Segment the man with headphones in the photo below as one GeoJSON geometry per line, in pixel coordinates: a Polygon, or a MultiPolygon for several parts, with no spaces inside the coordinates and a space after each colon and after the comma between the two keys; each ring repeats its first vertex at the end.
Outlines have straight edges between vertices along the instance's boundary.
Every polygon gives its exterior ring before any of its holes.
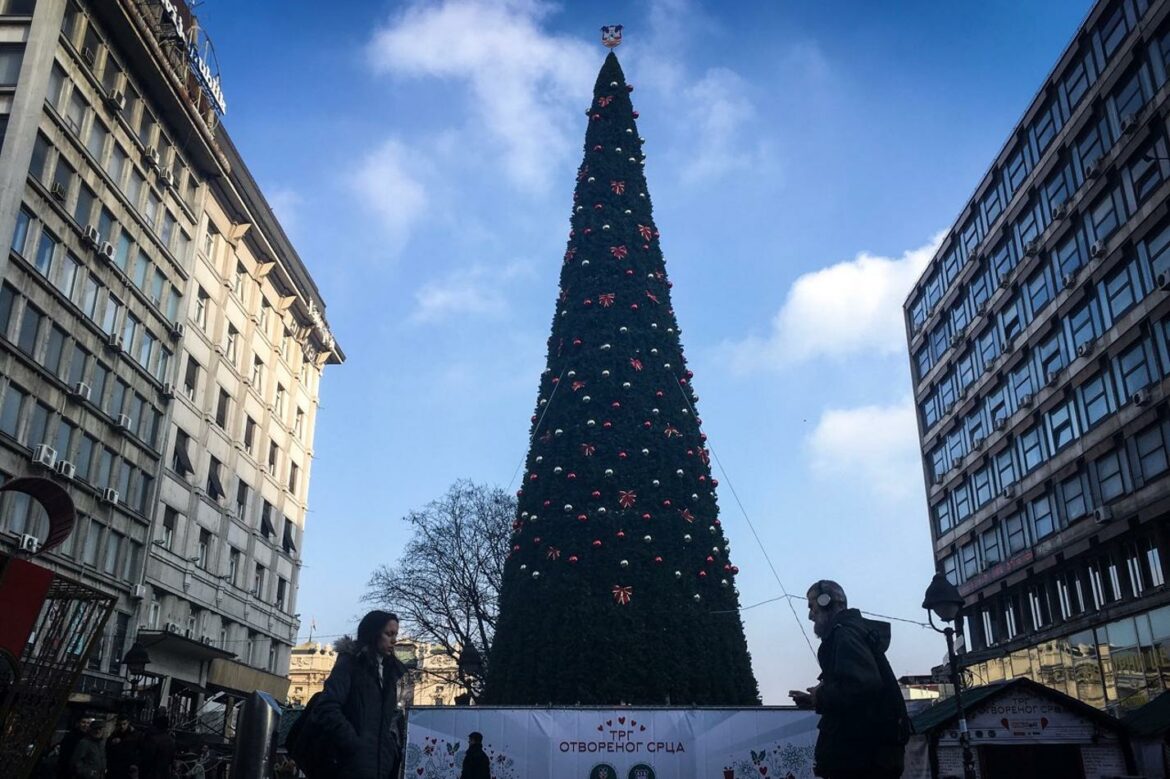
{"type": "Polygon", "coordinates": [[[804,692],[793,690],[789,694],[798,707],[815,709],[820,716],[815,756],[815,774],[828,779],[897,779],[903,772],[904,748],[910,733],[909,720],[897,681],[884,654],[890,643],[890,624],[864,618],[857,609],[850,609],[844,589],[834,581],[820,580],[807,591],[809,618],[821,643],[817,654],[821,672],[818,684],[804,692]]]}

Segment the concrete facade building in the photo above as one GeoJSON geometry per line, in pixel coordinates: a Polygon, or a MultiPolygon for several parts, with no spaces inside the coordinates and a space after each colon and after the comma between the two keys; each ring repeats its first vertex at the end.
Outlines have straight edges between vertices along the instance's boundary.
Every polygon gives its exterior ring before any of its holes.
{"type": "MultiPolygon", "coordinates": [[[[440,646],[403,637],[395,647],[395,655],[411,669],[400,682],[399,705],[405,707],[416,705],[454,705],[456,696],[463,690],[458,683],[457,662],[440,646]]],[[[294,646],[288,674],[289,682],[288,701],[292,706],[305,706],[313,695],[323,690],[324,683],[337,660],[337,654],[332,645],[309,641],[294,646]]]]}
{"type": "MultiPolygon", "coordinates": [[[[101,706],[124,691],[123,654],[136,639],[149,649],[156,701],[182,716],[213,690],[230,693],[266,689],[283,697],[289,654],[299,626],[295,606],[319,386],[323,367],[344,359],[327,326],[320,294],[218,119],[224,100],[198,24],[183,2],[0,0],[0,234],[12,239],[0,264],[0,476],[50,475],[70,487],[81,520],[65,544],[44,557],[48,566],[119,597],[116,609],[80,683],[75,702],[101,706]]],[[[0,549],[35,544],[45,536],[42,516],[18,495],[0,500],[0,549]]]]}
{"type": "Polygon", "coordinates": [[[936,564],[966,596],[963,661],[977,684],[1026,676],[1100,708],[1134,708],[1170,686],[1170,598],[1164,573],[1170,549],[1170,429],[1166,394],[1170,365],[1170,149],[1167,144],[1170,84],[1170,4],[1161,0],[1103,0],[1094,6],[906,301],[905,313],[936,564]]]}

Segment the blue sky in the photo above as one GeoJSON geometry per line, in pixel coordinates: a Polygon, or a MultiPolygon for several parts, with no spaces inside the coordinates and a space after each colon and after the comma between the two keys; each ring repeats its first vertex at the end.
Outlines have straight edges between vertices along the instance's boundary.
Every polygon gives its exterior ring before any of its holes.
{"type": "MultiPolygon", "coordinates": [[[[905,295],[1089,9],[1088,1],[702,3],[694,0],[547,4],[538,0],[434,0],[412,3],[335,0],[331,3],[206,0],[197,10],[216,47],[230,112],[224,121],[323,292],[329,320],[349,359],[323,377],[298,611],[325,636],[352,629],[370,571],[397,557],[407,535],[401,517],[464,477],[514,490],[541,371],[593,81],[604,57],[597,28],[612,22],[626,26],[619,53],[646,138],[647,174],[704,427],[724,469],[718,494],[745,607],[781,592],[730,489],[732,485],[787,589],[798,594],[819,577],[838,579],[861,609],[915,619],[933,568],[901,315],[905,295]]],[[[816,666],[790,609],[780,600],[743,611],[765,703],[786,703],[785,691],[814,683],[816,666]]],[[[926,673],[945,653],[941,637],[910,624],[896,624],[890,656],[896,673],[926,673]]]]}

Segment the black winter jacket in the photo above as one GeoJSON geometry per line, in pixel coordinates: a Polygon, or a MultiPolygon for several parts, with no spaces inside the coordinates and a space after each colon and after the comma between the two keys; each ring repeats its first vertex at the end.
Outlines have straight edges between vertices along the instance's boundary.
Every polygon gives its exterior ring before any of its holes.
{"type": "Polygon", "coordinates": [[[819,733],[815,751],[816,775],[831,777],[837,772],[879,770],[897,775],[903,769],[905,710],[898,686],[884,654],[890,643],[890,624],[866,619],[855,609],[848,609],[835,616],[818,650],[818,661],[822,671],[816,698],[816,710],[821,716],[818,726],[819,733]]]}
{"type": "Polygon", "coordinates": [[[405,673],[405,666],[393,655],[381,659],[382,677],[380,682],[377,667],[379,660],[372,651],[350,642],[338,643],[338,657],[313,714],[324,736],[317,741],[329,753],[319,756],[318,765],[335,767],[330,775],[352,779],[390,779],[396,767],[401,750],[396,727],[398,681],[405,673]]]}
{"type": "Polygon", "coordinates": [[[491,779],[490,770],[490,761],[480,744],[471,744],[465,754],[459,779],[491,779]]]}

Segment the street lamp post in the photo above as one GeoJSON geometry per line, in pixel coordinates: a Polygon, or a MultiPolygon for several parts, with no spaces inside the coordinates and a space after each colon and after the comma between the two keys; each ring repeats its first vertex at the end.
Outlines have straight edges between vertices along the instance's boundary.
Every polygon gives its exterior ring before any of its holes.
{"type": "Polygon", "coordinates": [[[146,674],[146,666],[152,661],[146,649],[137,640],[131,647],[120,663],[126,666],[131,687],[131,699],[136,701],[138,696],[138,687],[144,679],[146,674]]]}
{"type": "Polygon", "coordinates": [[[932,580],[926,592],[922,607],[928,611],[928,619],[932,628],[938,632],[943,633],[946,639],[950,677],[953,688],[959,726],[959,737],[962,753],[965,779],[977,779],[974,758],[971,748],[969,734],[961,697],[961,689],[959,670],[954,648],[954,628],[949,624],[940,630],[934,623],[933,616],[937,615],[944,623],[953,623],[964,605],[964,599],[955,586],[941,573],[937,573],[932,580]]]}

